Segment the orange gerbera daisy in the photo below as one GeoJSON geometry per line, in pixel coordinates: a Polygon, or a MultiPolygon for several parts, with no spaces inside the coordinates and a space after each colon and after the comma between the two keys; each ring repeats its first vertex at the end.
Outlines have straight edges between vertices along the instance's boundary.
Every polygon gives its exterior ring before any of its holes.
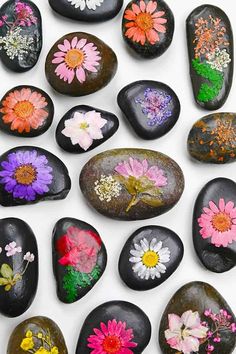
{"type": "Polygon", "coordinates": [[[2,119],[4,123],[9,124],[11,123],[11,130],[16,130],[20,133],[24,132],[29,133],[31,129],[36,129],[42,125],[49,114],[44,108],[48,105],[46,98],[41,94],[29,88],[23,88],[9,93],[3,102],[0,111],[3,114],[2,119]]]}
{"type": "Polygon", "coordinates": [[[126,10],[125,13],[124,18],[129,21],[124,26],[129,29],[125,32],[125,36],[142,45],[144,45],[147,40],[152,45],[161,40],[158,33],[166,33],[166,26],[163,24],[167,23],[167,19],[163,18],[165,11],[157,11],[157,2],[152,0],[147,2],[141,0],[139,4],[135,3],[132,4],[131,9],[126,10]]]}

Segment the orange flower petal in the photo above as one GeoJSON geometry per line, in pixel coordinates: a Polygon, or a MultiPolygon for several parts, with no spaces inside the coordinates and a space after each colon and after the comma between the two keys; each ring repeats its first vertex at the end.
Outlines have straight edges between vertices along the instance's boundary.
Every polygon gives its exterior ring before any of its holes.
{"type": "Polygon", "coordinates": [[[130,10],[126,10],[125,13],[124,18],[128,20],[132,20],[131,21],[136,19],[136,16],[134,12],[130,10]]]}
{"type": "Polygon", "coordinates": [[[161,17],[165,15],[165,12],[163,11],[159,11],[157,12],[153,14],[152,13],[152,18],[157,18],[161,17]]]}
{"type": "Polygon", "coordinates": [[[28,101],[31,94],[31,90],[28,88],[23,88],[21,91],[21,100],[24,101],[28,101]]]}
{"type": "Polygon", "coordinates": [[[160,40],[159,36],[157,32],[155,30],[151,29],[151,30],[146,31],[146,35],[148,40],[150,43],[150,44],[154,44],[160,40]]]}
{"type": "Polygon", "coordinates": [[[146,8],[146,5],[144,1],[142,1],[144,0],[140,1],[140,6],[141,12],[145,12],[146,8]]]}
{"type": "Polygon", "coordinates": [[[16,119],[16,116],[13,114],[7,114],[5,115],[4,115],[2,119],[3,119],[4,123],[10,123],[16,119]]]}
{"type": "Polygon", "coordinates": [[[167,19],[161,18],[157,18],[153,20],[155,24],[165,24],[167,21],[167,19]]]}
{"type": "Polygon", "coordinates": [[[146,8],[146,12],[152,14],[154,13],[157,7],[157,2],[155,1],[156,2],[152,1],[149,1],[146,8]]]}
{"type": "Polygon", "coordinates": [[[141,11],[138,5],[134,3],[132,5],[132,9],[135,14],[137,15],[141,13],[141,11]]]}
{"type": "Polygon", "coordinates": [[[166,27],[165,27],[162,25],[158,24],[154,24],[154,29],[159,32],[162,33],[166,33],[166,27]]]}

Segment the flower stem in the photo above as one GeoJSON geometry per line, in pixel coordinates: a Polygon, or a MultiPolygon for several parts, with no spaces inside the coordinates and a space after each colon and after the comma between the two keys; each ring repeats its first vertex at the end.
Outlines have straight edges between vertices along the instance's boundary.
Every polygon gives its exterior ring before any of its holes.
{"type": "Polygon", "coordinates": [[[23,271],[20,275],[23,276],[25,273],[27,269],[30,262],[28,261],[23,271]]]}
{"type": "Polygon", "coordinates": [[[132,207],[132,206],[136,205],[137,201],[136,203],[137,193],[135,196],[134,194],[126,210],[126,212],[130,212],[129,211],[132,207]]]}

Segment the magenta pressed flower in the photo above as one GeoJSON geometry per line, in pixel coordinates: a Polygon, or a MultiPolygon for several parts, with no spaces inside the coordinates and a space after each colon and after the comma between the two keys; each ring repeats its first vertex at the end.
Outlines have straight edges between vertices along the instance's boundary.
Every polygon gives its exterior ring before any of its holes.
{"type": "Polygon", "coordinates": [[[30,151],[19,151],[12,153],[7,156],[7,160],[1,162],[0,183],[4,185],[5,191],[12,194],[14,198],[24,199],[28,201],[34,201],[38,195],[42,195],[48,192],[53,179],[52,168],[48,165],[48,161],[46,156],[38,154],[36,150],[30,151]]]}
{"type": "Polygon", "coordinates": [[[87,346],[92,349],[92,354],[107,354],[111,353],[116,354],[133,354],[134,352],[131,348],[135,348],[139,345],[131,340],[134,338],[133,329],[126,329],[126,322],[120,322],[122,321],[117,322],[115,318],[114,320],[109,320],[107,324],[104,324],[102,321],[100,324],[100,328],[94,328],[94,334],[89,336],[87,340],[88,342],[87,346]]]}
{"type": "Polygon", "coordinates": [[[52,61],[53,64],[58,64],[55,70],[56,75],[69,84],[76,78],[81,84],[86,81],[86,72],[90,72],[95,73],[99,70],[97,68],[101,59],[100,53],[97,48],[92,42],[88,43],[86,38],[78,39],[78,37],[74,37],[70,43],[66,38],[63,43],[64,44],[59,44],[58,47],[59,51],[54,54],[54,58],[52,61]]]}
{"type": "Polygon", "coordinates": [[[211,238],[211,243],[218,247],[222,246],[226,247],[234,241],[236,241],[236,209],[232,201],[225,202],[224,198],[220,198],[218,205],[212,201],[209,202],[209,206],[203,208],[203,212],[198,220],[198,223],[201,228],[200,233],[204,239],[211,238]]]}

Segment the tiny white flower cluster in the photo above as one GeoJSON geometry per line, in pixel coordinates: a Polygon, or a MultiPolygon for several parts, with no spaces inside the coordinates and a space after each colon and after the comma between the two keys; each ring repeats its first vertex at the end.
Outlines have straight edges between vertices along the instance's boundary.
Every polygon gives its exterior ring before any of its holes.
{"type": "Polygon", "coordinates": [[[207,55],[207,63],[212,67],[210,68],[215,69],[221,72],[228,67],[228,65],[231,61],[231,59],[229,53],[225,50],[227,49],[220,50],[218,47],[214,52],[207,55]]]}
{"type": "Polygon", "coordinates": [[[109,176],[101,175],[101,178],[95,182],[95,187],[94,189],[100,200],[103,201],[110,202],[112,198],[117,198],[120,194],[122,187],[119,182],[117,182],[110,174],[109,176]]]}
{"type": "Polygon", "coordinates": [[[16,27],[15,29],[11,30],[8,31],[5,37],[0,37],[0,50],[3,49],[5,50],[8,57],[12,60],[17,56],[18,60],[22,60],[25,54],[27,54],[29,50],[31,45],[34,43],[34,39],[32,37],[24,36],[20,35],[21,29],[20,27],[16,27]]]}

